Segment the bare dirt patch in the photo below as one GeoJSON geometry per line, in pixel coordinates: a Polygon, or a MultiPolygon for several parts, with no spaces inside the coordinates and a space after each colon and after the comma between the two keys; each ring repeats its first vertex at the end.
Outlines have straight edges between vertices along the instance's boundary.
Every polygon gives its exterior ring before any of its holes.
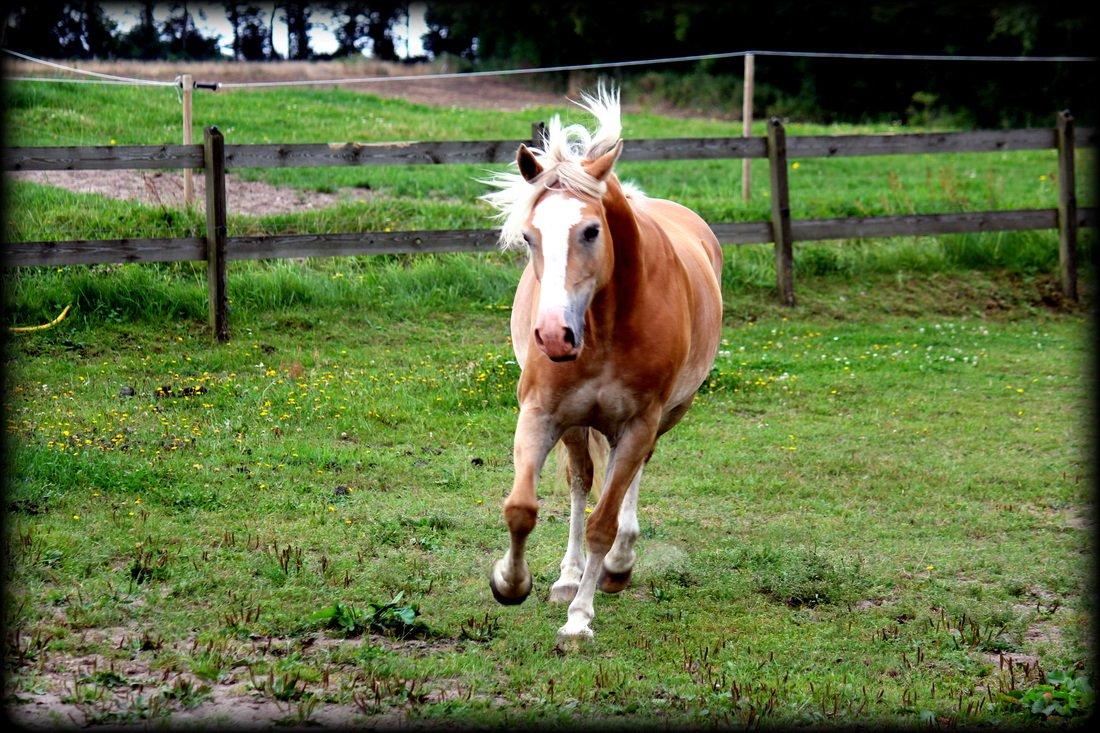
{"type": "MultiPolygon", "coordinates": [[[[454,106],[485,109],[522,110],[533,106],[562,105],[563,93],[531,86],[515,78],[474,77],[435,80],[426,76],[446,70],[441,64],[408,65],[358,59],[346,61],[225,62],[97,61],[65,62],[86,70],[144,79],[171,81],[181,74],[191,74],[197,82],[239,82],[340,79],[373,76],[425,76],[424,80],[392,82],[388,81],[348,85],[341,88],[433,106],[454,106]]],[[[36,64],[13,60],[7,63],[6,74],[13,76],[69,76],[36,64]]],[[[240,89],[217,91],[218,94],[248,93],[240,89]]],[[[198,89],[199,94],[211,93],[198,89]]]]}
{"type": "Polygon", "coordinates": [[[403,640],[371,634],[355,638],[335,637],[320,631],[301,637],[260,637],[201,645],[193,634],[169,642],[157,638],[148,643],[149,635],[126,627],[86,628],[74,636],[71,651],[47,654],[19,668],[5,680],[5,711],[17,722],[31,729],[71,729],[93,725],[178,728],[225,726],[254,730],[274,725],[344,727],[354,724],[369,727],[419,727],[408,716],[415,705],[475,700],[492,705],[508,704],[504,698],[479,692],[455,677],[404,678],[399,676],[378,678],[348,662],[324,662],[325,678],[319,682],[295,681],[302,693],[278,700],[265,685],[265,667],[296,654],[304,660],[326,658],[339,647],[371,646],[404,656],[421,657],[431,652],[460,650],[464,644],[453,639],[403,640]],[[211,654],[221,660],[216,678],[199,679],[192,668],[195,659],[211,654]],[[356,693],[336,701],[331,697],[350,690],[356,693]],[[193,691],[191,703],[184,700],[180,690],[193,691]]]}
{"type": "MultiPolygon", "coordinates": [[[[339,88],[431,106],[520,111],[538,106],[562,106],[567,96],[576,100],[581,90],[593,88],[601,73],[597,71],[570,72],[563,82],[562,75],[526,75],[503,77],[460,77],[436,80],[432,75],[456,70],[440,62],[409,64],[382,62],[366,59],[351,59],[338,61],[220,62],[148,61],[98,61],[62,62],[82,69],[135,78],[170,81],[183,74],[191,74],[196,82],[236,82],[322,80],[380,76],[392,77],[417,76],[423,79],[348,84],[339,88]]],[[[717,111],[682,109],[665,102],[641,105],[624,100],[623,109],[628,112],[651,111],[674,117],[698,117],[731,118],[717,111]]],[[[37,64],[5,58],[7,75],[41,77],[53,76],[74,77],[37,64]]],[[[247,89],[221,89],[217,94],[248,93],[247,89]]],[[[334,88],[325,86],[299,88],[334,88]]],[[[199,89],[198,94],[212,93],[199,89]]]]}
{"type": "MultiPolygon", "coordinates": [[[[169,171],[109,170],[105,171],[24,171],[9,173],[11,180],[26,181],[63,188],[74,192],[98,194],[118,199],[139,201],[144,204],[172,208],[183,208],[183,173],[169,171]]],[[[367,201],[373,196],[372,192],[364,189],[342,188],[333,193],[324,193],[285,187],[277,187],[264,182],[243,180],[230,174],[226,180],[228,207],[234,214],[261,215],[291,213],[327,208],[346,201],[367,201]]],[[[201,207],[205,194],[205,183],[202,176],[195,176],[195,206],[201,207]]]]}

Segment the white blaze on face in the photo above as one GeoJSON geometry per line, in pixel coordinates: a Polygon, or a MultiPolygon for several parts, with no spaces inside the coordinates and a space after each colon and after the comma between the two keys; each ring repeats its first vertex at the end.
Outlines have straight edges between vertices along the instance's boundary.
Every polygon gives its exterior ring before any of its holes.
{"type": "Polygon", "coordinates": [[[566,274],[569,245],[569,232],[582,218],[583,203],[579,200],[558,194],[552,194],[543,198],[536,208],[531,223],[540,232],[543,261],[543,271],[541,279],[539,313],[560,309],[564,310],[567,304],[566,289],[566,274]]]}

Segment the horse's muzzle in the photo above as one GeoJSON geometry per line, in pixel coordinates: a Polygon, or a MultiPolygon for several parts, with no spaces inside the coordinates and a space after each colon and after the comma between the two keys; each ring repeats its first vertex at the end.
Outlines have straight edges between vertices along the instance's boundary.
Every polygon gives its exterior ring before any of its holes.
{"type": "Polygon", "coordinates": [[[583,323],[579,329],[575,329],[566,323],[565,314],[560,312],[547,312],[540,314],[534,332],[536,344],[548,358],[555,362],[565,362],[575,360],[579,355],[582,347],[583,331],[583,323]]]}

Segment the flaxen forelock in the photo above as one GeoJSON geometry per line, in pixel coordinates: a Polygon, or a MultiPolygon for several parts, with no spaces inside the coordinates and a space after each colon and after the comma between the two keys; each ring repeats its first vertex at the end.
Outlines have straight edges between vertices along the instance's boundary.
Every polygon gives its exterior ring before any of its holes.
{"type": "Polygon", "coordinates": [[[550,120],[543,146],[530,149],[544,171],[529,182],[522,175],[512,172],[495,172],[481,182],[498,189],[481,197],[497,210],[497,217],[501,222],[500,245],[505,249],[524,246],[523,226],[537,201],[545,190],[554,189],[597,200],[603,196],[607,184],[590,175],[583,169],[582,162],[596,158],[614,148],[621,138],[621,121],[618,89],[604,85],[601,80],[595,95],[584,93],[577,104],[597,117],[597,127],[594,133],[579,124],[563,126],[558,115],[550,120]]]}

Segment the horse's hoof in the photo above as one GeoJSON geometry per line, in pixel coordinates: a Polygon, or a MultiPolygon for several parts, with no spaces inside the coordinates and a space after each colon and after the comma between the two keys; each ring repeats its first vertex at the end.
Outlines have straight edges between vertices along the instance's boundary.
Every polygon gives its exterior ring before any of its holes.
{"type": "Polygon", "coordinates": [[[599,583],[599,587],[602,592],[610,594],[617,594],[626,588],[629,584],[632,573],[632,568],[626,570],[621,572],[614,572],[608,571],[605,566],[602,572],[599,583]]]}
{"type": "Polygon", "coordinates": [[[505,585],[502,578],[499,578],[495,566],[489,577],[490,588],[496,601],[503,605],[518,605],[524,602],[532,590],[532,574],[527,570],[523,581],[514,588],[510,588],[505,585]]]}
{"type": "Polygon", "coordinates": [[[579,589],[579,584],[574,582],[566,582],[568,583],[556,584],[551,588],[549,598],[549,603],[570,603],[575,597],[579,589]]]}
{"type": "Polygon", "coordinates": [[[557,631],[557,639],[558,645],[567,648],[577,648],[594,639],[594,633],[587,625],[579,626],[571,626],[567,623],[557,631]]]}

